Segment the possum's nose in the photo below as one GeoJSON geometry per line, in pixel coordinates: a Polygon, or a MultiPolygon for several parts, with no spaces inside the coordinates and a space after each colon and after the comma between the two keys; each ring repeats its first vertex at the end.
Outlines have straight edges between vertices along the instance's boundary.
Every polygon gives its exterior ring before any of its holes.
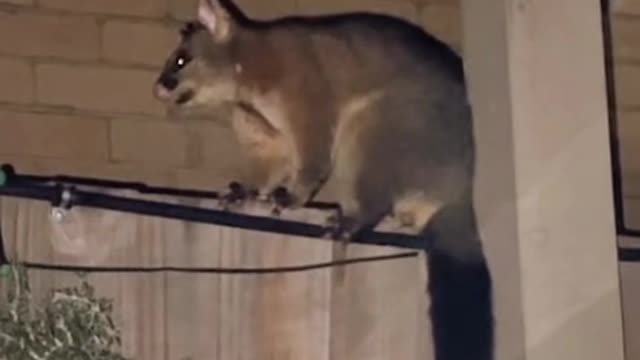
{"type": "Polygon", "coordinates": [[[171,93],[169,89],[168,89],[160,83],[156,83],[154,87],[154,96],[159,99],[162,100],[167,100],[171,97],[171,93]]]}
{"type": "Polygon", "coordinates": [[[178,80],[174,75],[166,73],[162,73],[156,82],[154,89],[154,94],[158,99],[163,100],[168,100],[171,96],[171,92],[177,88],[178,84],[178,80]]]}

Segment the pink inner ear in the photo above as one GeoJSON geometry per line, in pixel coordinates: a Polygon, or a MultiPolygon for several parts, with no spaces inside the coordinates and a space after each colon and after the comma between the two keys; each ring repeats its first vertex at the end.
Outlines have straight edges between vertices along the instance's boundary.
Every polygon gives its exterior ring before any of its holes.
{"type": "Polygon", "coordinates": [[[212,8],[211,4],[208,3],[209,0],[200,0],[198,8],[198,19],[212,34],[215,30],[217,22],[217,18],[215,13],[212,8]]]}

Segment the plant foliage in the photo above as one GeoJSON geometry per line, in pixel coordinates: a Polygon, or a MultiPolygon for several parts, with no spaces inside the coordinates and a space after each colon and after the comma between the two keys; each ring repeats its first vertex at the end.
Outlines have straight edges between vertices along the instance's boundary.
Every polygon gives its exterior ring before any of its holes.
{"type": "Polygon", "coordinates": [[[93,287],[83,278],[79,286],[51,290],[40,308],[33,303],[28,278],[27,270],[20,266],[5,266],[2,270],[2,282],[7,283],[5,299],[0,300],[0,360],[129,360],[113,350],[121,346],[120,334],[112,319],[112,302],[108,299],[96,297],[93,287]]]}

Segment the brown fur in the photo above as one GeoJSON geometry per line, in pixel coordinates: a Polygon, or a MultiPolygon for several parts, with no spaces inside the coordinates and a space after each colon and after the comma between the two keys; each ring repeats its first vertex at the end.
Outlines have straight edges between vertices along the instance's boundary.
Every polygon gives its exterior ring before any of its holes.
{"type": "MultiPolygon", "coordinates": [[[[345,213],[345,228],[351,234],[374,226],[386,215],[394,213],[400,225],[411,227],[415,234],[424,231],[432,216],[444,206],[471,201],[473,169],[473,146],[470,108],[467,102],[461,61],[447,46],[413,26],[391,17],[367,14],[357,14],[325,18],[286,18],[270,22],[258,22],[248,19],[235,8],[224,7],[215,1],[202,0],[199,9],[200,25],[186,35],[177,51],[170,57],[158,83],[162,85],[167,76],[178,76],[180,84],[163,99],[182,109],[230,102],[238,105],[232,123],[241,143],[253,161],[246,183],[265,195],[281,185],[287,188],[295,200],[293,206],[299,206],[310,200],[319,189],[330,186],[336,189],[336,196],[345,213]],[[178,72],[171,68],[181,48],[191,52],[193,60],[178,72]],[[177,105],[174,101],[185,91],[195,92],[190,100],[177,105]]],[[[475,256],[476,246],[450,242],[456,246],[448,251],[462,257],[475,256]]]]}

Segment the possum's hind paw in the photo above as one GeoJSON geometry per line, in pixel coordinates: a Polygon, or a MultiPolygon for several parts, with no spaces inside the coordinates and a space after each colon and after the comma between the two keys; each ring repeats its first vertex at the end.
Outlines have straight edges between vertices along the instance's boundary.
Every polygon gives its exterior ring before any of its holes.
{"type": "Polygon", "coordinates": [[[357,232],[357,222],[355,219],[337,214],[335,214],[328,217],[325,225],[327,229],[327,234],[331,239],[349,242],[357,232]]]}

